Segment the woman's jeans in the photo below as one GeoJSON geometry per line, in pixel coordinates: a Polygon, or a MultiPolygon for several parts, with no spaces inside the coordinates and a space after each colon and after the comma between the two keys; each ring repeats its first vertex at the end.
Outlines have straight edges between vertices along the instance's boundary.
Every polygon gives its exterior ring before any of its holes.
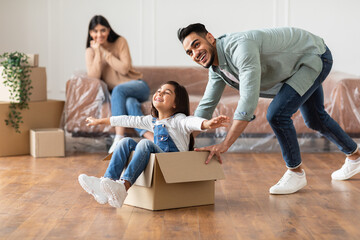
{"type": "Polygon", "coordinates": [[[121,179],[129,181],[133,185],[136,180],[144,170],[148,164],[151,153],[159,153],[164,152],[156,144],[149,140],[143,139],[138,143],[134,140],[130,138],[123,138],[117,145],[116,149],[114,151],[108,167],[104,176],[104,177],[116,180],[120,179],[121,174],[126,165],[131,152],[135,151],[133,155],[132,159],[126,169],[121,179]]]}
{"type": "Polygon", "coordinates": [[[277,138],[281,148],[282,154],[288,168],[290,169],[297,168],[301,163],[300,151],[296,133],[291,117],[299,108],[304,119],[306,126],[319,132],[329,140],[335,144],[336,144],[339,149],[346,154],[350,154],[357,150],[357,145],[341,128],[336,121],[333,120],[324,109],[324,99],[322,83],[330,72],[332,65],[332,56],[330,51],[327,47],[327,50],[321,57],[323,63],[323,67],[321,73],[307,92],[302,97],[291,87],[285,83],[279,92],[274,98],[269,107],[267,113],[267,118],[277,138]]]}
{"type": "MultiPolygon", "coordinates": [[[[146,82],[142,80],[131,80],[131,81],[117,85],[112,91],[111,98],[111,108],[112,116],[126,115],[135,116],[142,116],[143,114],[141,110],[141,103],[147,101],[149,97],[150,90],[146,82]]],[[[139,129],[135,129],[141,137],[147,130],[139,129]]]]}

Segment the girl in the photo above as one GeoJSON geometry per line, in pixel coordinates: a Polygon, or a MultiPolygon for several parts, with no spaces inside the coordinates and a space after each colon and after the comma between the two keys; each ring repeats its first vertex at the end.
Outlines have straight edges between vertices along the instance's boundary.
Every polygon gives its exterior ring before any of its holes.
{"type": "MultiPolygon", "coordinates": [[[[112,116],[125,115],[139,116],[143,115],[140,107],[140,103],[148,100],[150,92],[149,88],[146,82],[142,80],[142,74],[136,71],[132,66],[130,52],[126,39],[114,32],[106,18],[100,15],[96,15],[91,20],[89,24],[86,48],[86,63],[88,76],[93,78],[102,79],[107,85],[111,93],[111,108],[112,116]]],[[[109,150],[109,154],[113,151],[117,144],[124,136],[125,128],[121,126],[115,126],[116,134],[112,145],[109,150]]],[[[135,129],[139,135],[149,139],[153,139],[153,134],[148,131],[140,129],[135,129]]]]}
{"type": "Polygon", "coordinates": [[[189,97],[185,88],[174,81],[170,81],[161,86],[153,96],[151,115],[145,116],[117,116],[109,118],[97,119],[90,117],[86,120],[89,126],[100,124],[111,124],[112,126],[135,127],[145,129],[154,133],[154,142],[144,139],[138,143],[130,138],[123,138],[115,149],[104,177],[98,178],[81,174],[78,179],[80,184],[86,192],[94,196],[95,200],[102,204],[108,203],[112,206],[117,208],[121,207],[127,195],[127,191],[146,167],[151,153],[173,152],[193,150],[193,145],[194,141],[191,132],[220,127],[224,126],[224,122],[229,122],[229,118],[225,116],[221,116],[208,120],[199,117],[189,116],[189,97]],[[135,151],[133,157],[121,178],[120,176],[127,162],[129,156],[132,151],[135,151]]]}

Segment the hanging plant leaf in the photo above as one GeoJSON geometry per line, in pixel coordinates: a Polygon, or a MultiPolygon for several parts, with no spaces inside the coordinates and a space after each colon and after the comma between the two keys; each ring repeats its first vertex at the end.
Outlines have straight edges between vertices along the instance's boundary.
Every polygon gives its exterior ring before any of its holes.
{"type": "Polygon", "coordinates": [[[29,91],[33,88],[31,85],[30,74],[31,70],[28,64],[28,57],[25,53],[13,52],[11,53],[3,53],[0,57],[3,61],[0,64],[4,67],[2,73],[2,77],[6,80],[2,83],[9,88],[10,97],[10,103],[9,107],[10,111],[8,117],[5,121],[6,125],[10,125],[14,128],[17,133],[20,133],[20,123],[24,123],[23,122],[20,110],[25,109],[29,109],[28,102],[30,99],[31,91],[29,91]]]}

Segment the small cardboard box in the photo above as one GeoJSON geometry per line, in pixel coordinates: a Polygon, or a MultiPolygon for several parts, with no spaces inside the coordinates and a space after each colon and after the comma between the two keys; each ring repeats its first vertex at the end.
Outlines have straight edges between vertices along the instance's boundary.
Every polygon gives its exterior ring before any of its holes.
{"type": "MultiPolygon", "coordinates": [[[[209,164],[204,164],[209,154],[208,152],[200,152],[188,151],[190,152],[161,153],[151,154],[147,167],[134,184],[128,191],[128,195],[124,203],[133,206],[151,210],[159,210],[186,207],[214,204],[215,192],[215,180],[219,180],[225,178],[221,164],[215,158],[211,160],[209,164]]],[[[132,154],[128,160],[131,161],[132,154]]]]}
{"type": "MultiPolygon", "coordinates": [[[[33,89],[31,89],[30,101],[46,101],[47,99],[47,86],[46,71],[45,67],[35,67],[33,68],[29,68],[31,69],[30,78],[32,82],[30,83],[33,87],[33,89]]],[[[0,101],[10,102],[10,95],[9,88],[4,86],[3,82],[5,81],[5,80],[2,75],[3,70],[4,66],[0,66],[0,101]]]]}
{"type": "Polygon", "coordinates": [[[39,65],[39,54],[26,54],[28,57],[28,61],[27,65],[29,65],[31,67],[38,67],[39,65]]]}
{"type": "Polygon", "coordinates": [[[30,129],[30,154],[34,157],[65,157],[65,147],[64,130],[57,128],[43,128],[39,129],[30,129]]]}
{"type": "Polygon", "coordinates": [[[64,105],[64,101],[52,100],[47,101],[33,102],[29,102],[29,109],[20,110],[23,118],[23,123],[20,124],[20,129],[21,133],[16,133],[12,127],[5,124],[5,120],[9,113],[9,103],[5,102],[0,102],[0,156],[24,155],[30,153],[30,129],[41,128],[59,128],[64,105]]]}

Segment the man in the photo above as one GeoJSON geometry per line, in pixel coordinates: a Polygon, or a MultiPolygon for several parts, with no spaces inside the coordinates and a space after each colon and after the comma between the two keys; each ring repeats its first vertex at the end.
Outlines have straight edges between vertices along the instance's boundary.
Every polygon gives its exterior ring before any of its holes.
{"type": "Polygon", "coordinates": [[[337,145],[339,149],[347,155],[344,166],[332,174],[332,178],[338,180],[345,180],[360,172],[360,153],[357,145],[325,111],[323,103],[323,90],[321,84],[329,73],[332,66],[332,54],[321,38],[301,29],[291,28],[280,28],[251,31],[227,34],[215,39],[212,34],[207,31],[204,25],[197,23],[178,30],[178,38],[182,43],[186,53],[197,63],[204,67],[209,69],[209,80],[203,97],[194,115],[210,119],[220,99],[226,84],[239,90],[240,98],[233,119],[233,123],[224,141],[219,144],[197,149],[210,151],[209,157],[206,162],[215,154],[221,163],[220,153],[226,152],[239,136],[250,122],[255,118],[254,113],[259,97],[272,97],[273,99],[267,111],[267,119],[278,139],[286,165],[288,169],[278,183],[270,188],[269,193],[274,194],[290,194],[298,191],[307,184],[305,173],[301,166],[301,157],[295,129],[291,117],[299,108],[307,126],[319,132],[337,145]]]}

